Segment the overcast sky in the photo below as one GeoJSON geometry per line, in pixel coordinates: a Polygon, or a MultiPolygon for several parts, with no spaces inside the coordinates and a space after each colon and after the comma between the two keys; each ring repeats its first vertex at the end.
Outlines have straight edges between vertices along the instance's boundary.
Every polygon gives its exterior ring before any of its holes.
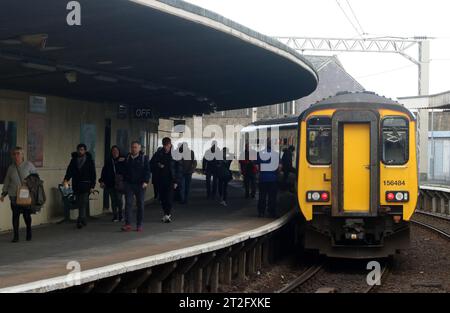
{"type": "MultiPolygon", "coordinates": [[[[351,11],[352,8],[364,32],[374,36],[428,36],[439,37],[431,42],[431,68],[430,93],[437,93],[450,90],[450,17],[450,1],[446,0],[347,0],[338,0],[341,6],[358,30],[362,32],[351,11]]],[[[304,36],[358,38],[358,33],[343,13],[336,0],[189,0],[187,1],[213,11],[264,34],[272,36],[304,36]]],[[[347,71],[367,89],[394,98],[404,96],[417,95],[417,66],[401,56],[396,54],[360,53],[336,53],[347,71]]],[[[417,52],[412,49],[411,54],[417,58],[417,52]]]]}

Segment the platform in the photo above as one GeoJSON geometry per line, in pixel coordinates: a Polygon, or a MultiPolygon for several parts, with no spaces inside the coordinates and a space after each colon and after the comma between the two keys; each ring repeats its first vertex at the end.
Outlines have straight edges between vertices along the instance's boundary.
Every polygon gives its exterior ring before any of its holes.
{"type": "Polygon", "coordinates": [[[105,215],[90,221],[87,227],[80,230],[76,229],[74,224],[46,225],[34,229],[32,242],[25,242],[24,231],[21,231],[21,241],[14,244],[10,242],[11,234],[0,234],[0,292],[5,288],[66,275],[71,271],[65,268],[70,261],[76,261],[80,263],[82,271],[103,267],[127,261],[134,260],[220,240],[273,223],[273,219],[256,217],[256,200],[244,199],[240,181],[230,182],[228,207],[221,206],[217,200],[206,200],[204,182],[199,178],[192,180],[191,197],[188,205],[175,204],[172,223],[166,224],[161,222],[162,211],[160,205],[156,203],[146,206],[144,230],[141,234],[136,232],[124,233],[120,231],[120,224],[111,222],[111,215],[105,215]]]}

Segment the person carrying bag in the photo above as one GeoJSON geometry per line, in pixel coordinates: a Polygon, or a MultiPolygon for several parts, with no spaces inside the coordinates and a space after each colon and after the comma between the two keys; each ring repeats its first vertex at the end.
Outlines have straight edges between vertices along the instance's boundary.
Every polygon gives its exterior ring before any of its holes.
{"type": "Polygon", "coordinates": [[[17,165],[15,166],[20,182],[20,186],[18,186],[16,197],[16,202],[17,206],[29,208],[31,206],[32,202],[32,200],[30,190],[26,184],[25,183],[17,166],[17,165]]]}
{"type": "Polygon", "coordinates": [[[8,167],[4,181],[2,192],[0,197],[0,201],[3,202],[5,197],[8,195],[10,199],[11,205],[13,225],[13,232],[14,236],[12,242],[19,242],[19,218],[22,213],[26,226],[26,240],[30,241],[32,238],[31,226],[32,222],[31,215],[32,211],[31,208],[32,202],[30,190],[24,183],[23,178],[36,173],[36,169],[32,163],[24,160],[24,155],[22,147],[15,147],[12,151],[11,155],[13,160],[12,164],[8,167]]]}

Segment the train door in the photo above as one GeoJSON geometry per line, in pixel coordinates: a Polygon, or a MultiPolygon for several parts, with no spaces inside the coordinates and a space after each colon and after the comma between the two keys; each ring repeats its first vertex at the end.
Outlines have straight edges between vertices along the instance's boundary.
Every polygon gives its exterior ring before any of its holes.
{"type": "Polygon", "coordinates": [[[332,168],[333,172],[332,179],[332,212],[334,216],[373,216],[377,215],[379,186],[378,137],[378,113],[371,111],[336,111],[332,118],[332,168]]]}
{"type": "Polygon", "coordinates": [[[370,204],[370,123],[344,123],[342,132],[343,140],[342,167],[343,201],[343,207],[344,211],[355,212],[368,212],[370,204]]]}

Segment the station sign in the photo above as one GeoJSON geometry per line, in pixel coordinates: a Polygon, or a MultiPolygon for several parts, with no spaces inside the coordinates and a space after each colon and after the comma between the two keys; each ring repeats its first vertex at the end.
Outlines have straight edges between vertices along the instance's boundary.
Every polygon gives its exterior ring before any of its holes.
{"type": "Polygon", "coordinates": [[[147,107],[134,107],[133,110],[133,118],[140,119],[152,119],[153,117],[153,112],[151,108],[147,107]]]}
{"type": "Polygon", "coordinates": [[[46,97],[38,96],[30,96],[29,99],[29,112],[32,113],[46,113],[47,111],[47,106],[46,97]]]}
{"type": "Polygon", "coordinates": [[[118,107],[118,111],[117,113],[118,119],[126,119],[128,116],[128,106],[124,104],[120,104],[118,107]]]}

